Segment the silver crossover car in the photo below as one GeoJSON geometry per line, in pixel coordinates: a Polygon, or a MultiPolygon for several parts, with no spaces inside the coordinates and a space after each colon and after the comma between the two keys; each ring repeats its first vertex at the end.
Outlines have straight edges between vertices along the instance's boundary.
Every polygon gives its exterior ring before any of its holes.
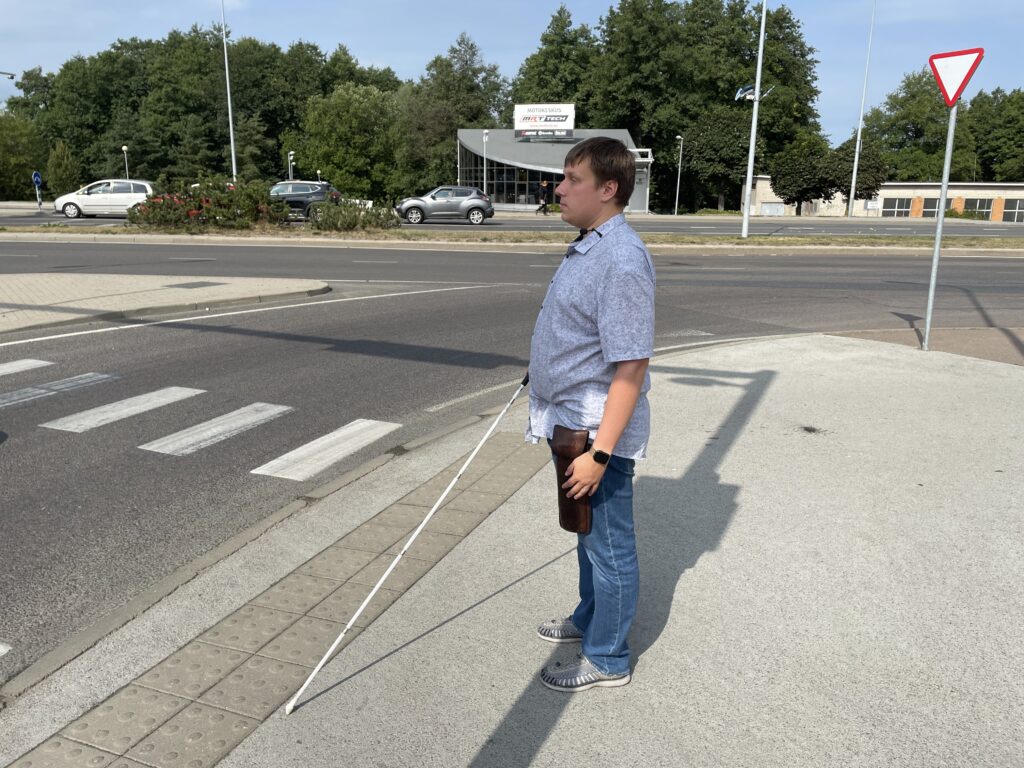
{"type": "Polygon", "coordinates": [[[418,224],[428,219],[465,219],[474,224],[479,224],[494,216],[494,209],[489,197],[478,188],[459,186],[441,186],[422,196],[403,199],[394,207],[397,215],[412,224],[418,224]]]}
{"type": "Polygon", "coordinates": [[[110,215],[125,216],[132,207],[146,200],[147,196],[153,194],[153,183],[142,180],[108,179],[92,183],[75,192],[69,193],[57,198],[54,203],[55,213],[61,213],[68,218],[77,218],[81,216],[110,215]]]}

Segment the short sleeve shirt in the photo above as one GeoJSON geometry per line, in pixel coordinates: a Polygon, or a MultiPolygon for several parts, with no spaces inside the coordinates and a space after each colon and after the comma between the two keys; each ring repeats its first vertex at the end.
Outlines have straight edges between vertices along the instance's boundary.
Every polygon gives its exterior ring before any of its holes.
{"type": "MultiPolygon", "coordinates": [[[[603,417],[605,401],[617,365],[620,361],[650,358],[653,353],[655,276],[652,259],[640,238],[620,213],[570,246],[551,283],[539,313],[531,342],[530,374],[530,411],[526,437],[533,443],[551,437],[555,424],[574,429],[588,429],[593,440],[603,417]]],[[[645,375],[639,399],[629,422],[612,453],[630,459],[645,458],[650,429],[648,396],[650,377],[645,375]]]]}

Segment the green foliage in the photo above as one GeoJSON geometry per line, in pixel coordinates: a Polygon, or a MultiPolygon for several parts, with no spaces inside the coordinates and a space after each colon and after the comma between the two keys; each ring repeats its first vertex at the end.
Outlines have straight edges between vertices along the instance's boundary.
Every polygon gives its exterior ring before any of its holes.
{"type": "Polygon", "coordinates": [[[0,112],[0,199],[11,200],[26,200],[35,199],[35,193],[31,178],[32,172],[38,170],[43,171],[46,155],[45,146],[33,121],[25,117],[8,112],[0,112]]]}
{"type": "MultiPolygon", "coordinates": [[[[747,154],[749,146],[750,117],[746,110],[732,105],[721,104],[712,106],[701,114],[683,134],[683,166],[690,171],[700,185],[701,191],[695,195],[695,208],[700,206],[706,196],[718,197],[720,207],[724,208],[727,197],[737,199],[745,178],[747,154]]],[[[755,150],[760,153],[764,153],[764,144],[761,140],[755,150]]]]}
{"type": "Polygon", "coordinates": [[[525,59],[511,85],[508,104],[502,122],[511,125],[511,107],[515,104],[542,103],[575,103],[577,107],[576,119],[579,125],[590,124],[584,100],[584,86],[599,52],[597,40],[589,26],[572,27],[572,16],[564,4],[553,15],[547,29],[542,33],[538,50],[525,59]]]}
{"type": "Polygon", "coordinates": [[[830,150],[827,142],[819,133],[807,131],[801,134],[782,151],[775,155],[771,162],[771,185],[773,190],[785,203],[796,205],[797,215],[801,215],[801,203],[821,198],[830,200],[834,194],[834,188],[829,171],[830,150]]]}
{"type": "Polygon", "coordinates": [[[989,220],[989,214],[975,210],[968,210],[960,211],[950,208],[945,213],[945,217],[948,218],[972,220],[989,220]]]}
{"type": "Polygon", "coordinates": [[[58,140],[54,148],[50,150],[44,181],[49,191],[55,196],[60,196],[81,187],[81,176],[77,165],[66,143],[62,140],[58,140]]]}
{"type": "MultiPolygon", "coordinates": [[[[882,157],[881,150],[877,142],[870,136],[862,133],[862,144],[858,167],[856,195],[857,199],[872,199],[888,177],[888,169],[882,157]]],[[[856,133],[851,138],[831,151],[825,163],[825,174],[832,189],[838,192],[848,201],[856,146],[856,133]]]]}
{"type": "Polygon", "coordinates": [[[198,186],[183,188],[171,193],[154,195],[129,211],[128,223],[142,228],[166,230],[183,230],[189,232],[200,232],[212,229],[247,229],[256,224],[279,224],[287,221],[288,209],[286,204],[279,202],[270,203],[269,184],[253,182],[238,185],[232,190],[227,178],[212,177],[203,180],[198,186]]]}
{"type": "Polygon", "coordinates": [[[978,161],[976,167],[972,169],[972,181],[976,176],[979,180],[1003,182],[1024,182],[1024,142],[1021,138],[1024,134],[1024,91],[1018,88],[1008,93],[996,88],[991,94],[981,91],[971,100],[967,119],[976,140],[978,161]]]}
{"type": "MultiPolygon", "coordinates": [[[[883,159],[889,170],[890,179],[896,181],[941,181],[945,151],[949,113],[930,70],[926,68],[905,76],[899,88],[887,97],[882,107],[869,111],[865,117],[865,126],[869,134],[878,141],[883,159]]],[[[955,137],[950,179],[954,181],[971,181],[975,166],[974,139],[968,120],[959,120],[955,137]]]]}
{"type": "Polygon", "coordinates": [[[343,202],[337,205],[324,203],[318,206],[310,221],[310,228],[316,231],[384,230],[400,227],[400,221],[389,206],[375,206],[370,208],[351,202],[343,202]]]}

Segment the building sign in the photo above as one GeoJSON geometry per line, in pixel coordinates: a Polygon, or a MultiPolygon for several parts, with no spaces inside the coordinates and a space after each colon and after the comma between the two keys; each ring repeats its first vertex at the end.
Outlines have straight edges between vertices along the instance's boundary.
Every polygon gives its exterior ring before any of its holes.
{"type": "Polygon", "coordinates": [[[515,138],[521,141],[562,139],[572,139],[574,134],[575,104],[528,104],[514,106],[514,122],[515,138]]]}

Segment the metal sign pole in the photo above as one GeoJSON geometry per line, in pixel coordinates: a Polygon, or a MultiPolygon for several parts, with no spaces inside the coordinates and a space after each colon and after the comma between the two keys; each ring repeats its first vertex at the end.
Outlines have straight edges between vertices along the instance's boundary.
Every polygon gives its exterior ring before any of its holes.
{"type": "Polygon", "coordinates": [[[745,185],[742,198],[743,208],[743,216],[741,230],[741,237],[745,239],[748,237],[751,202],[751,191],[755,153],[759,105],[761,98],[760,90],[765,36],[765,30],[767,7],[767,0],[763,0],[762,6],[757,65],[754,89],[754,103],[752,112],[751,129],[745,185]]]}
{"type": "Polygon", "coordinates": [[[941,243],[954,139],[957,112],[959,100],[951,107],[947,134],[946,151],[940,196],[938,204],[936,231],[932,267],[926,314],[926,325],[923,346],[923,351],[928,351],[934,300],[941,248],[941,243]]]}

